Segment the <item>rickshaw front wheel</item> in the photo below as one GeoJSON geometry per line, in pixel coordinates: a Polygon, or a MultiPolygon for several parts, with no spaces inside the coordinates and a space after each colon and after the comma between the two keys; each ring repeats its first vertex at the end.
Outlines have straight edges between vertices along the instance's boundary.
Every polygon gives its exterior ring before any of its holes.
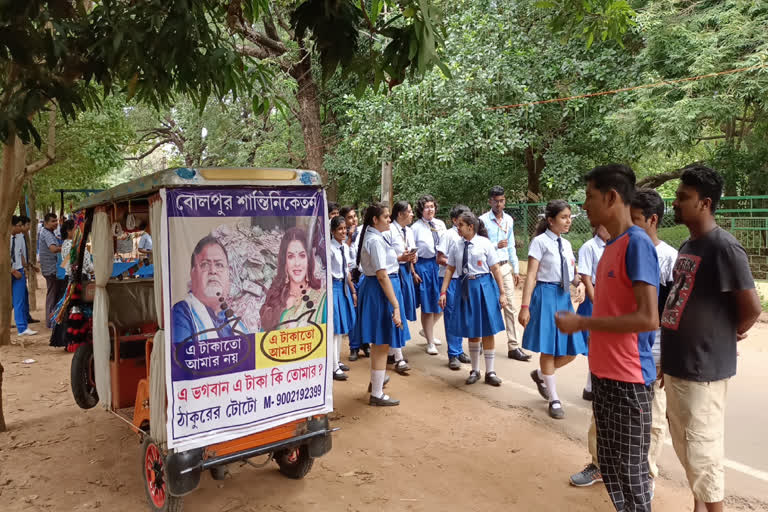
{"type": "Polygon", "coordinates": [[[280,451],[275,453],[274,457],[279,467],[280,472],[287,477],[295,479],[302,479],[310,470],[314,462],[314,458],[310,456],[308,446],[302,445],[297,447],[280,451]]]}
{"type": "Polygon", "coordinates": [[[93,350],[93,345],[90,343],[86,343],[77,348],[73,356],[71,364],[71,386],[74,399],[78,406],[83,409],[90,409],[97,405],[99,398],[96,389],[93,350]]]}
{"type": "Polygon", "coordinates": [[[142,448],[142,473],[147,500],[151,510],[158,512],[181,512],[183,508],[183,498],[171,495],[168,491],[167,476],[165,458],[160,447],[155,442],[151,437],[145,436],[142,448]]]}

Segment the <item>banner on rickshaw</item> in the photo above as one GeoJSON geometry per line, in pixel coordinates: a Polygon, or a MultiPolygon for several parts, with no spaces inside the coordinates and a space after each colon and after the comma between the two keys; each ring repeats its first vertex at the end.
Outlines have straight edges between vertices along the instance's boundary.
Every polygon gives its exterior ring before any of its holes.
{"type": "Polygon", "coordinates": [[[327,298],[329,276],[324,192],[316,188],[290,188],[176,189],[165,191],[164,221],[164,290],[169,448],[188,449],[231,439],[332,410],[331,372],[327,337],[332,333],[332,315],[327,298]]]}

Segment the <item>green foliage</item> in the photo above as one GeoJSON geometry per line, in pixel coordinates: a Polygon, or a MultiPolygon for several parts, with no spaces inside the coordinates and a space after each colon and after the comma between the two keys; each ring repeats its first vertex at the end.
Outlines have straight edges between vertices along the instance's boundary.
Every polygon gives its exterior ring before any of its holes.
{"type": "Polygon", "coordinates": [[[623,45],[623,38],[626,32],[635,25],[634,18],[636,14],[626,0],[541,0],[535,5],[552,13],[550,26],[554,32],[562,35],[564,40],[575,37],[584,39],[587,47],[591,47],[596,38],[601,41],[611,40],[623,45]]]}

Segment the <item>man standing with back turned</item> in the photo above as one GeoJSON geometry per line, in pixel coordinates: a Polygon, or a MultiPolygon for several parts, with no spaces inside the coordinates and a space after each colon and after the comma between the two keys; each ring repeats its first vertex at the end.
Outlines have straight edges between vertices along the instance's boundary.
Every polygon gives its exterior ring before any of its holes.
{"type": "Polygon", "coordinates": [[[521,349],[516,327],[518,313],[514,305],[514,293],[519,281],[519,262],[516,252],[514,232],[514,222],[511,216],[504,212],[505,202],[505,192],[502,186],[493,186],[489,193],[489,202],[492,209],[480,217],[488,232],[488,237],[496,249],[503,281],[507,302],[504,312],[506,331],[508,342],[508,358],[526,362],[530,360],[531,355],[526,353],[521,349]]]}
{"type": "Polygon", "coordinates": [[[724,488],[724,414],[728,381],[736,372],[738,340],[742,339],[760,314],[761,308],[745,250],[731,234],[717,226],[714,215],[722,192],[723,180],[714,170],[696,164],[683,172],[673,205],[676,223],[686,224],[691,237],[682,244],[674,269],[674,284],[668,296],[661,320],[661,364],[667,397],[667,415],[674,449],[685,470],[694,498],[694,512],[719,512],[723,510],[724,488]]]}

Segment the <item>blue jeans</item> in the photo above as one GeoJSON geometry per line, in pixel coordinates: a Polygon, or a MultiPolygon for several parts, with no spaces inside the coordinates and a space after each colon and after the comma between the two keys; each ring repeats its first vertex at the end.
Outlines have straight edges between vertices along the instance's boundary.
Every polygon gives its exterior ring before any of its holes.
{"type": "Polygon", "coordinates": [[[14,317],[18,333],[26,331],[28,327],[28,322],[29,308],[25,272],[21,268],[21,277],[17,279],[16,277],[12,276],[12,300],[14,312],[14,317]]]}

